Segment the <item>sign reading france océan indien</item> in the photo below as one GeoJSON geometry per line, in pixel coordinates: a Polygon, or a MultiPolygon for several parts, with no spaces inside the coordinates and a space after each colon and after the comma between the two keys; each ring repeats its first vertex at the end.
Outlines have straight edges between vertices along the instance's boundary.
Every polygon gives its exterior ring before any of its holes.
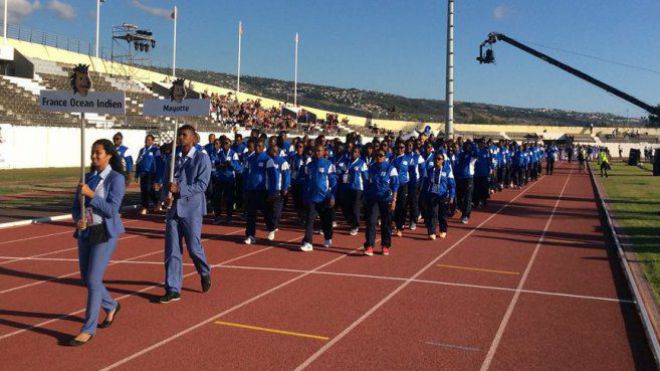
{"type": "Polygon", "coordinates": [[[58,91],[42,90],[40,93],[39,102],[42,111],[49,112],[91,113],[121,115],[125,114],[125,96],[124,92],[90,92],[83,96],[79,94],[68,91],[58,91]]]}
{"type": "Polygon", "coordinates": [[[125,114],[125,96],[124,92],[98,92],[92,91],[92,82],[89,71],[89,65],[79,64],[73,68],[69,80],[72,91],[61,91],[43,90],[40,92],[39,103],[41,110],[47,112],[90,113],[122,115],[125,114]]]}

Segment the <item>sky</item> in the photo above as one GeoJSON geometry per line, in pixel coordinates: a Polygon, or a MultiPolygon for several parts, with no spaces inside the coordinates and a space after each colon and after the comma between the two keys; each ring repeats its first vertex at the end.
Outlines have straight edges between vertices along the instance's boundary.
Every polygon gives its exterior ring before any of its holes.
{"type": "MultiPolygon", "coordinates": [[[[236,73],[238,21],[244,22],[241,74],[293,80],[294,32],[300,33],[299,58],[299,81],[348,88],[368,89],[418,98],[445,99],[446,0],[181,0],[106,0],[101,9],[101,46],[111,49],[111,26],[127,22],[152,30],[158,42],[152,56],[155,65],[171,66],[173,24],[169,17],[174,4],[179,7],[177,67],[236,73]]],[[[476,60],[479,45],[491,31],[502,32],[612,85],[650,104],[660,104],[660,58],[658,16],[660,12],[660,0],[455,0],[455,100],[537,108],[555,108],[579,111],[609,112],[630,117],[646,115],[643,110],[568,74],[507,44],[495,44],[496,65],[480,65],[476,60]]],[[[10,23],[20,24],[23,29],[31,28],[93,43],[95,28],[95,0],[9,0],[10,23]]]]}

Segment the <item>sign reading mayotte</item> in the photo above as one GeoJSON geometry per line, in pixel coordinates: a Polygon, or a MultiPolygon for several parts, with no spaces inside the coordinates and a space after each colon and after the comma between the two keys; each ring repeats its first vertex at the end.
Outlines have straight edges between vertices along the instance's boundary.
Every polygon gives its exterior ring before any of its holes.
{"type": "Polygon", "coordinates": [[[62,91],[42,90],[40,93],[39,103],[42,111],[49,112],[92,113],[120,115],[125,114],[125,92],[92,92],[92,81],[89,75],[89,66],[80,64],[75,67],[70,78],[71,91],[62,91]]]}
{"type": "Polygon", "coordinates": [[[161,99],[145,100],[143,110],[145,116],[169,116],[174,117],[197,116],[205,116],[209,114],[210,108],[210,99],[186,99],[187,93],[183,79],[178,79],[173,82],[169,95],[169,99],[161,99]]]}

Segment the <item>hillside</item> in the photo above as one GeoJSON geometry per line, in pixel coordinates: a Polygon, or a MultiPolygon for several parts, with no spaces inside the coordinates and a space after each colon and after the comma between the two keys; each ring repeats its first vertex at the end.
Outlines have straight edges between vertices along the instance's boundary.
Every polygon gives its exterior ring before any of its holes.
{"type": "MultiPolygon", "coordinates": [[[[365,116],[371,115],[375,118],[414,121],[428,121],[439,122],[444,121],[444,100],[416,99],[379,92],[356,89],[346,89],[319,85],[298,83],[298,100],[300,104],[346,114],[365,116]]],[[[521,108],[479,103],[455,102],[455,118],[457,122],[466,123],[553,125],[588,126],[592,124],[598,126],[638,126],[644,123],[639,119],[631,119],[607,113],[589,113],[549,109],[539,109],[521,108]]],[[[280,100],[292,101],[293,82],[260,77],[242,76],[240,89],[244,92],[280,100]]],[[[177,69],[177,76],[231,89],[235,88],[236,76],[220,72],[185,69],[177,69]]],[[[153,68],[156,72],[169,73],[167,68],[153,68]]]]}

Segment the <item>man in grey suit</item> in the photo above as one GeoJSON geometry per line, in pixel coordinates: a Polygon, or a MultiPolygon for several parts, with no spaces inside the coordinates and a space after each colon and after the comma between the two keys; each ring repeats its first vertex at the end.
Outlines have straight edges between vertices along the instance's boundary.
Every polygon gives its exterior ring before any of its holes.
{"type": "Polygon", "coordinates": [[[207,213],[205,192],[210,181],[211,165],[208,155],[195,148],[195,129],[189,125],[183,125],[177,131],[177,140],[179,144],[177,148],[174,171],[174,182],[163,188],[172,193],[172,198],[166,200],[166,204],[171,204],[166,216],[165,259],[165,268],[166,272],[165,283],[166,294],[159,299],[159,303],[168,303],[180,300],[180,295],[182,283],[182,256],[183,248],[182,239],[185,239],[187,249],[201,278],[202,291],[207,292],[211,285],[210,269],[201,242],[201,236],[203,216],[207,213]]]}

